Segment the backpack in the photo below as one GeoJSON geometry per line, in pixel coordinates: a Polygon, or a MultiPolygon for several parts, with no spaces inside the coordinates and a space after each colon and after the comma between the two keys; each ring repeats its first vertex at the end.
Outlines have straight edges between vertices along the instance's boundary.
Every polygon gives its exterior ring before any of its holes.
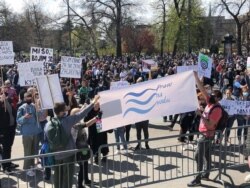
{"type": "Polygon", "coordinates": [[[217,104],[218,105],[215,105],[210,109],[209,114],[210,115],[213,110],[213,109],[218,108],[220,108],[222,111],[222,115],[216,126],[215,130],[221,131],[223,132],[227,125],[227,123],[229,116],[228,114],[221,105],[217,104]]]}
{"type": "Polygon", "coordinates": [[[66,147],[69,141],[69,137],[66,133],[59,119],[57,118],[51,118],[50,122],[47,129],[47,137],[50,149],[51,152],[55,152],[62,151],[66,150],[66,147]]]}

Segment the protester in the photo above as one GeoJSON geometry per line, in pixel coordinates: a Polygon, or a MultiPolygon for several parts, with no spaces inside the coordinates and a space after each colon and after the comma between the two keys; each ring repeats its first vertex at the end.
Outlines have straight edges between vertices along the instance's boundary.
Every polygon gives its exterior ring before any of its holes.
{"type": "MultiPolygon", "coordinates": [[[[55,141],[54,140],[56,137],[55,133],[56,134],[57,134],[53,128],[53,122],[51,121],[48,122],[45,127],[45,132],[46,136],[48,139],[50,147],[53,148],[53,151],[59,151],[75,149],[77,147],[76,146],[71,133],[72,127],[87,115],[89,111],[91,111],[96,104],[99,98],[99,96],[95,96],[95,97],[91,103],[87,107],[83,106],[80,111],[81,112],[76,113],[75,115],[65,116],[67,110],[66,107],[65,103],[56,103],[54,107],[54,111],[56,115],[56,121],[60,123],[61,124],[57,126],[61,126],[66,137],[61,140],[65,143],[66,141],[65,148],[62,150],[58,148],[54,148],[55,141]]],[[[54,181],[53,183],[55,188],[68,188],[72,187],[74,172],[74,162],[76,161],[75,156],[74,154],[70,153],[62,155],[56,155],[55,158],[55,162],[56,166],[54,168],[54,181]]]]}
{"type": "MultiPolygon", "coordinates": [[[[95,157],[94,160],[95,163],[98,163],[98,157],[102,157],[100,156],[98,156],[98,150],[101,145],[109,144],[108,143],[108,139],[107,132],[101,132],[99,131],[101,130],[97,129],[97,125],[95,122],[95,124],[89,127],[88,128],[88,135],[89,133],[88,142],[92,150],[95,157]]],[[[94,107],[88,114],[84,120],[86,122],[97,116],[101,119],[102,113],[100,110],[100,106],[97,102],[94,106],[94,107]]],[[[107,147],[103,147],[101,150],[102,156],[103,154],[102,161],[105,162],[106,162],[107,158],[106,157],[109,152],[109,148],[107,147]]],[[[109,132],[111,132],[110,130],[109,132]]]]}
{"type": "MultiPolygon", "coordinates": [[[[76,148],[81,150],[77,155],[77,160],[79,165],[78,182],[78,188],[84,188],[83,183],[83,179],[85,185],[92,185],[90,184],[95,182],[91,182],[88,177],[88,160],[90,157],[90,149],[88,145],[88,139],[87,134],[85,130],[86,127],[89,127],[95,124],[97,120],[96,116],[86,123],[82,121],[73,126],[72,130],[72,134],[75,142],[76,144],[76,148]]],[[[76,108],[72,110],[70,115],[73,115],[80,112],[81,109],[77,108],[76,108]]]]}
{"type": "MultiPolygon", "coordinates": [[[[20,132],[22,136],[23,145],[24,149],[24,156],[27,156],[34,155],[38,154],[39,139],[39,135],[42,131],[38,122],[37,121],[37,115],[35,106],[32,102],[32,94],[30,93],[25,93],[24,96],[25,103],[21,106],[18,108],[16,121],[20,127],[20,132]]],[[[28,176],[34,176],[35,174],[33,170],[34,164],[35,166],[34,159],[25,159],[24,162],[23,169],[28,170],[27,173],[28,176]]]]}
{"type": "MultiPolygon", "coordinates": [[[[0,90],[0,138],[0,143],[2,146],[2,159],[10,159],[11,157],[12,147],[14,140],[15,136],[16,124],[15,117],[16,119],[16,110],[12,107],[8,97],[3,91],[4,91],[1,87],[0,90]]],[[[8,173],[12,172],[13,169],[19,166],[13,163],[9,162],[8,163],[4,163],[2,164],[3,170],[4,171],[8,173]]]]}
{"type": "Polygon", "coordinates": [[[195,153],[195,159],[197,163],[197,168],[198,172],[200,172],[188,185],[188,187],[197,186],[201,185],[201,179],[208,179],[210,174],[211,166],[211,145],[214,138],[216,126],[222,116],[222,109],[220,108],[215,108],[211,111],[210,111],[213,107],[213,106],[218,104],[218,101],[223,97],[217,94],[213,93],[209,96],[198,77],[197,73],[195,71],[194,76],[195,74],[196,83],[199,89],[207,101],[207,105],[203,113],[204,114],[201,114],[201,110],[197,110],[197,114],[201,116],[201,122],[200,120],[199,130],[202,134],[198,141],[197,147],[195,153]],[[204,158],[206,162],[206,165],[204,170],[204,173],[200,173],[203,171],[204,158]]]}

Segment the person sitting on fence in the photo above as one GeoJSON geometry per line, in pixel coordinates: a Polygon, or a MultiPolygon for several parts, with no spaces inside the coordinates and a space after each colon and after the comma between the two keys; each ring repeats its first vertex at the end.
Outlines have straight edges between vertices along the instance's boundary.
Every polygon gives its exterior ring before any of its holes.
{"type": "MultiPolygon", "coordinates": [[[[57,117],[51,119],[45,126],[45,133],[48,140],[50,151],[52,152],[67,151],[65,150],[75,149],[76,147],[74,140],[71,133],[72,127],[76,124],[87,115],[89,111],[93,109],[95,102],[96,104],[100,96],[95,96],[95,97],[89,106],[83,106],[80,111],[74,115],[68,116],[66,112],[67,110],[65,103],[55,103],[54,107],[54,111],[57,117]]],[[[70,188],[72,187],[74,172],[74,167],[75,157],[74,153],[66,153],[68,154],[58,155],[55,156],[54,179],[54,188],[70,188]]]]}
{"type": "Polygon", "coordinates": [[[200,90],[207,101],[207,105],[202,115],[200,111],[201,110],[197,110],[197,115],[198,113],[201,117],[201,118],[199,126],[199,130],[202,134],[203,135],[199,138],[195,154],[195,159],[197,163],[197,169],[200,173],[188,184],[188,187],[197,186],[201,185],[201,179],[208,179],[209,177],[209,172],[211,168],[211,145],[214,138],[216,126],[222,116],[222,109],[220,108],[214,108],[212,111],[211,109],[217,104],[219,100],[217,94],[219,93],[213,93],[209,96],[206,91],[201,82],[199,79],[197,72],[193,74],[195,75],[196,83],[199,89],[200,90]],[[206,164],[205,173],[201,173],[202,169],[203,171],[203,166],[204,158],[205,157],[206,164]]]}

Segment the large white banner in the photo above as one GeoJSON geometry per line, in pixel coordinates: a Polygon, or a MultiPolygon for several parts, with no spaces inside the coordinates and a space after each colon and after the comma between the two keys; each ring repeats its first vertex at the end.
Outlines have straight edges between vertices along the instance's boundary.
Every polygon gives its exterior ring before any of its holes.
{"type": "Polygon", "coordinates": [[[60,84],[58,74],[52,74],[52,75],[37,77],[36,78],[37,86],[41,102],[42,109],[52,109],[54,108],[54,104],[60,102],[64,102],[64,100],[63,98],[60,84]]]}
{"type": "Polygon", "coordinates": [[[137,122],[157,117],[187,112],[194,111],[198,108],[198,104],[196,91],[195,82],[193,71],[190,71],[170,76],[136,84],[128,87],[116,90],[100,92],[100,98],[101,110],[103,111],[102,122],[102,131],[112,129],[137,122]]]}
{"type": "Polygon", "coordinates": [[[61,66],[60,77],[73,78],[81,78],[82,59],[81,58],[77,58],[73,57],[62,56],[61,59],[61,66]]]}
{"type": "Polygon", "coordinates": [[[205,55],[201,53],[199,53],[198,64],[198,73],[199,77],[203,76],[209,78],[211,78],[212,66],[212,59],[205,55]]]}
{"type": "Polygon", "coordinates": [[[9,65],[14,64],[14,58],[13,45],[12,41],[0,41],[0,65],[9,65]]]}
{"type": "Polygon", "coordinates": [[[19,78],[20,86],[31,86],[36,85],[36,82],[35,77],[41,76],[44,75],[44,66],[42,62],[29,62],[25,63],[18,63],[19,78]]]}

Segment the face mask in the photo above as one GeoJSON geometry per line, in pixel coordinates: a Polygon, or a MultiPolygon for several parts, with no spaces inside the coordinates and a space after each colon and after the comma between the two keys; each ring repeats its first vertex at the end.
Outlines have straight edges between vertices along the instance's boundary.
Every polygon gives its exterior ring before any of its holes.
{"type": "Polygon", "coordinates": [[[215,96],[214,95],[210,95],[209,102],[208,100],[209,104],[215,104],[216,103],[215,98],[215,96]]]}
{"type": "Polygon", "coordinates": [[[209,89],[207,90],[206,90],[209,96],[212,92],[212,91],[213,90],[209,89]]]}
{"type": "Polygon", "coordinates": [[[68,110],[66,113],[65,111],[63,117],[67,117],[68,115],[68,110]]]}
{"type": "Polygon", "coordinates": [[[249,93],[247,92],[243,92],[243,97],[248,97],[249,93]]]}
{"type": "Polygon", "coordinates": [[[26,102],[29,106],[32,102],[32,100],[26,100],[26,102]]]}

